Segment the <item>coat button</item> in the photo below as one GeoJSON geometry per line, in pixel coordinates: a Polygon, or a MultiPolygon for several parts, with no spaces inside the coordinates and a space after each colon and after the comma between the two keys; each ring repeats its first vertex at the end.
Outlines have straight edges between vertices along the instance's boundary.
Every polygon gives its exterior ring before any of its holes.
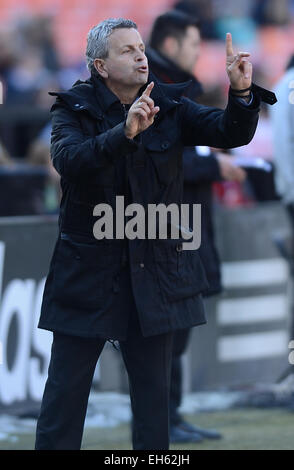
{"type": "Polygon", "coordinates": [[[178,244],[176,247],[176,251],[179,252],[181,252],[183,249],[182,244],[178,244]]]}
{"type": "Polygon", "coordinates": [[[140,267],[143,268],[144,268],[144,263],[140,263],[140,267]]]}
{"type": "Polygon", "coordinates": [[[79,108],[81,105],[77,103],[74,105],[76,108],[79,108]]]}
{"type": "Polygon", "coordinates": [[[165,141],[161,144],[161,148],[165,150],[168,148],[169,148],[170,142],[169,141],[165,141]]]}

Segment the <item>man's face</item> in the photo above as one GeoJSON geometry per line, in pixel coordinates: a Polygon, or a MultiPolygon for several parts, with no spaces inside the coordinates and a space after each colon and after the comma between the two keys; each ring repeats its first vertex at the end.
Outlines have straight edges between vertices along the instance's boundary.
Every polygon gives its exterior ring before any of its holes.
{"type": "Polygon", "coordinates": [[[185,36],[180,40],[174,39],[173,48],[172,47],[170,58],[181,68],[189,73],[193,73],[197,61],[200,53],[200,41],[201,43],[200,33],[199,29],[193,26],[189,26],[186,31],[185,36]]]}
{"type": "Polygon", "coordinates": [[[129,87],[142,86],[147,82],[148,76],[148,62],[145,53],[145,47],[139,32],[133,28],[121,28],[113,31],[108,40],[109,51],[108,56],[104,61],[104,68],[107,76],[103,77],[113,83],[118,83],[129,87]]]}

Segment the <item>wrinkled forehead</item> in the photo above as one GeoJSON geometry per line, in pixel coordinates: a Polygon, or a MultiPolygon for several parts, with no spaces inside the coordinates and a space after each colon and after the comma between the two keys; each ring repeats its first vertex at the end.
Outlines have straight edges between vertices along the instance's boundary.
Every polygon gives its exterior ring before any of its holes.
{"type": "Polygon", "coordinates": [[[119,28],[114,30],[108,39],[108,46],[109,52],[115,52],[120,50],[126,46],[130,46],[139,47],[140,45],[144,45],[144,43],[139,32],[134,28],[119,28]]]}

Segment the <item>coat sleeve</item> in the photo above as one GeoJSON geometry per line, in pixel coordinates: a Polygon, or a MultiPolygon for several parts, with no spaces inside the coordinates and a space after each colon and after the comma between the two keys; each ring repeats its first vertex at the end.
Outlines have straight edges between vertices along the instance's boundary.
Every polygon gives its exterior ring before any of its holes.
{"type": "Polygon", "coordinates": [[[254,93],[254,99],[250,106],[243,104],[229,93],[228,103],[225,110],[213,107],[209,107],[198,104],[186,98],[181,98],[181,126],[182,141],[185,146],[200,145],[205,145],[222,149],[238,147],[243,145],[247,145],[253,138],[258,122],[258,115],[260,108],[260,98],[257,93],[254,93]]]}
{"type": "Polygon", "coordinates": [[[124,121],[112,128],[94,137],[89,137],[83,133],[78,117],[75,112],[57,101],[51,109],[52,119],[51,148],[50,148],[52,163],[54,167],[61,176],[71,180],[77,180],[90,175],[102,168],[114,163],[117,158],[121,158],[137,149],[138,145],[135,141],[127,138],[124,132],[124,121]]]}

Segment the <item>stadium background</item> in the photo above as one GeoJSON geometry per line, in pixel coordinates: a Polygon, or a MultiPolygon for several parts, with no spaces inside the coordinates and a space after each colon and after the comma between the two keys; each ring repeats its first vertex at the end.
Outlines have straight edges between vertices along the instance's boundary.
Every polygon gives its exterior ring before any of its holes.
{"type": "MultiPolygon", "coordinates": [[[[55,237],[59,195],[57,175],[51,170],[49,154],[49,110],[52,100],[47,94],[48,90],[69,88],[75,80],[88,77],[84,56],[87,31],[104,18],[121,16],[135,20],[143,37],[147,42],[152,22],[157,15],[171,8],[175,3],[170,0],[98,0],[63,0],[0,0],[0,79],[3,86],[3,103],[0,107],[0,340],[2,344],[0,372],[0,411],[6,415],[28,415],[40,403],[49,357],[51,334],[36,330],[42,290],[55,237]]],[[[184,387],[187,394],[196,398],[191,409],[198,412],[196,392],[227,391],[247,391],[247,403],[259,403],[259,390],[267,403],[283,407],[293,392],[293,383],[279,388],[279,378],[288,367],[289,341],[294,338],[289,327],[292,316],[292,280],[289,260],[283,257],[273,239],[288,237],[290,230],[288,220],[273,186],[272,172],[269,176],[252,175],[250,188],[224,183],[215,186],[216,225],[226,292],[222,298],[210,303],[208,325],[194,330],[190,347],[184,358],[184,387]]],[[[250,50],[254,69],[254,79],[259,85],[272,89],[283,73],[287,62],[294,49],[294,0],[268,0],[243,2],[239,0],[195,0],[204,24],[202,51],[195,73],[205,86],[205,98],[209,104],[225,106],[228,82],[224,64],[225,57],[224,40],[226,31],[231,31],[235,49],[250,50]]],[[[96,372],[93,390],[104,399],[104,392],[127,393],[127,378],[119,356],[110,346],[105,351],[96,372]]],[[[272,163],[271,129],[267,113],[262,118],[254,142],[242,150],[246,156],[260,156],[272,163]]],[[[13,446],[8,439],[2,446],[13,446]]]]}

